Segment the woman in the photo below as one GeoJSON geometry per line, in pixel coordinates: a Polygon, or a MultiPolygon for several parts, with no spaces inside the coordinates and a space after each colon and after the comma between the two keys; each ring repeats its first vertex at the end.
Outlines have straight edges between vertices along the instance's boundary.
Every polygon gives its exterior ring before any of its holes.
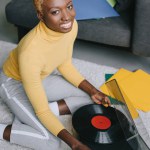
{"type": "Polygon", "coordinates": [[[10,142],[35,149],[54,150],[58,149],[57,145],[59,145],[60,139],[62,140],[70,146],[72,150],[90,150],[89,148],[76,139],[68,132],[57,118],[57,115],[61,115],[73,113],[78,108],[84,105],[94,102],[98,104],[105,103],[110,104],[108,97],[103,94],[87,81],[75,68],[72,63],[72,52],[73,46],[77,33],[77,23],[75,19],[75,12],[73,7],[72,0],[33,0],[37,11],[37,15],[40,21],[38,25],[25,36],[14,50],[13,49],[4,64],[0,76],[0,95],[11,110],[15,116],[15,118],[12,125],[0,125],[0,137],[10,142]],[[63,75],[61,76],[53,72],[56,67],[61,74],[63,75]]]}

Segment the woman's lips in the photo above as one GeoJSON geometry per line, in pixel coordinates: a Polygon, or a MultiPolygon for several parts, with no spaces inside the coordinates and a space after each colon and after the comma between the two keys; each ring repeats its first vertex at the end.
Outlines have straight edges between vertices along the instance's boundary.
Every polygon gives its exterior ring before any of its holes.
{"type": "Polygon", "coordinates": [[[66,29],[71,28],[72,24],[70,21],[69,23],[61,24],[60,27],[66,29]]]}

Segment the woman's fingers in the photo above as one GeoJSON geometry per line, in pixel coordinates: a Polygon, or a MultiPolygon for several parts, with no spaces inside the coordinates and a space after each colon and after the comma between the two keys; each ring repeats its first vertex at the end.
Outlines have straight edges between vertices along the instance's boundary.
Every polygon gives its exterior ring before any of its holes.
{"type": "Polygon", "coordinates": [[[106,97],[102,100],[102,104],[106,107],[111,106],[111,105],[110,101],[108,97],[106,97]]]}
{"type": "Polygon", "coordinates": [[[106,95],[105,97],[105,101],[110,107],[111,103],[110,100],[106,95]]]}
{"type": "Polygon", "coordinates": [[[100,104],[102,104],[106,106],[110,106],[111,104],[111,103],[108,97],[102,93],[99,93],[94,95],[93,94],[92,99],[93,99],[95,103],[100,104]]]}
{"type": "Polygon", "coordinates": [[[99,104],[102,104],[100,100],[94,95],[93,97],[92,95],[92,99],[95,103],[99,104]]]}

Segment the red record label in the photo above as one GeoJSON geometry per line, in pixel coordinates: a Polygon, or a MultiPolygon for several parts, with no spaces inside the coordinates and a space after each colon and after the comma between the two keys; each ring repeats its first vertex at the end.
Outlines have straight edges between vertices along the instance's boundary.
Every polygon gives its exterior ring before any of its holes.
{"type": "Polygon", "coordinates": [[[99,129],[104,130],[108,129],[111,125],[111,123],[110,119],[104,116],[96,115],[98,116],[94,116],[91,120],[91,124],[96,128],[99,129]]]}

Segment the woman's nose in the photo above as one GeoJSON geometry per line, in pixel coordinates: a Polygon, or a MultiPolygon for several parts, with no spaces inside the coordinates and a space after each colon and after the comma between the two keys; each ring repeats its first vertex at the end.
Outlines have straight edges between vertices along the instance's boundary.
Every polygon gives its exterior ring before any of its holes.
{"type": "Polygon", "coordinates": [[[70,17],[69,18],[69,13],[67,11],[63,11],[62,16],[62,20],[64,21],[68,21],[70,17]]]}

